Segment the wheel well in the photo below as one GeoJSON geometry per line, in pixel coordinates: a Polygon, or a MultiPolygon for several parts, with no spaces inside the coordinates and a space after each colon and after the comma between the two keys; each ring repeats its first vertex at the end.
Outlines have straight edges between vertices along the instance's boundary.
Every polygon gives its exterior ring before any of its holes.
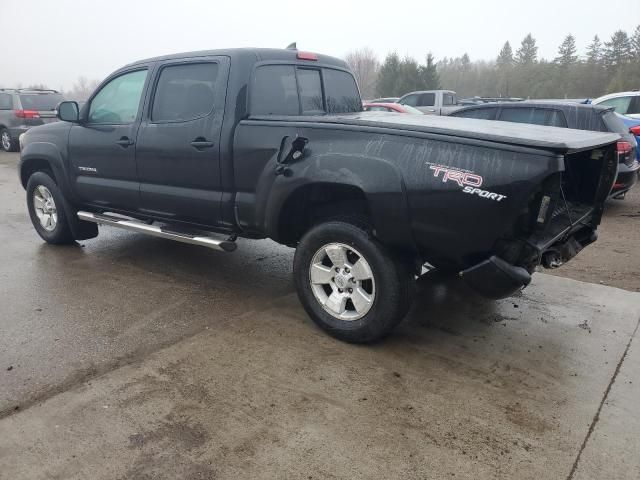
{"type": "Polygon", "coordinates": [[[308,229],[322,220],[334,217],[354,215],[369,218],[369,211],[366,196],[360,188],[349,185],[323,184],[312,184],[301,187],[288,197],[280,212],[278,227],[278,241],[288,245],[294,246],[308,229]]]}
{"type": "Polygon", "coordinates": [[[41,171],[48,173],[52,177],[55,182],[56,179],[51,166],[48,161],[41,159],[30,159],[22,165],[20,174],[22,186],[26,188],[27,183],[31,175],[36,172],[41,171]]]}

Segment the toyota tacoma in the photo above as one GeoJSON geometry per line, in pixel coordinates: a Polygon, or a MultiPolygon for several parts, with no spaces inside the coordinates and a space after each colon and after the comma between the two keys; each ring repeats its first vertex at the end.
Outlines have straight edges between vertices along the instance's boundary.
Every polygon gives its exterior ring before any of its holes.
{"type": "Polygon", "coordinates": [[[27,193],[27,208],[36,231],[48,243],[61,244],[97,236],[98,223],[229,252],[236,248],[235,238],[270,239],[295,248],[293,272],[299,298],[310,318],[338,339],[354,342],[370,342],[387,335],[409,310],[415,280],[426,266],[457,273],[473,288],[490,299],[508,296],[528,285],[537,266],[558,267],[595,240],[605,201],[617,174],[616,134],[460,118],[417,116],[364,111],[354,77],[343,60],[293,49],[230,49],[172,55],[131,63],[106,78],[80,110],[76,102],[61,102],[56,113],[61,121],[32,128],[21,138],[20,180],[27,193]]]}

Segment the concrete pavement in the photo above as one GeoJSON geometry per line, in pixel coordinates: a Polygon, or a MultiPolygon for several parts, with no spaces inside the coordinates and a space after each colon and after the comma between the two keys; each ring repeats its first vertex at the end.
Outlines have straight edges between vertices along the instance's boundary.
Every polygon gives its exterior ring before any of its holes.
{"type": "Polygon", "coordinates": [[[640,312],[640,294],[539,274],[522,295],[494,303],[479,298],[457,282],[432,276],[421,281],[419,298],[406,321],[389,340],[373,346],[350,346],[324,335],[307,318],[292,291],[289,274],[291,251],[266,242],[243,242],[233,256],[109,229],[83,247],[56,248],[41,244],[25,216],[23,192],[15,180],[15,157],[0,154],[0,392],[0,479],[295,478],[415,478],[632,479],[640,477],[640,408],[638,404],[640,350],[636,336],[640,312]]]}

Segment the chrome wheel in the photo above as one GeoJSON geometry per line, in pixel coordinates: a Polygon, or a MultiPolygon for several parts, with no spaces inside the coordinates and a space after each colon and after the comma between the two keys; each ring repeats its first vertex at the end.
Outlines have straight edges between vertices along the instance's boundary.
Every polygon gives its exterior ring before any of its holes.
{"type": "Polygon", "coordinates": [[[309,279],[313,293],[316,299],[329,314],[340,320],[351,321],[359,319],[368,313],[374,302],[376,293],[374,277],[370,265],[361,253],[346,244],[336,243],[330,243],[320,248],[315,254],[312,259],[309,271],[309,279]]]}
{"type": "Polygon", "coordinates": [[[5,151],[10,151],[11,147],[11,138],[8,131],[7,132],[6,130],[2,132],[1,139],[2,146],[5,151]]]}
{"type": "Polygon", "coordinates": [[[52,195],[49,189],[43,185],[39,185],[34,189],[33,198],[33,202],[35,213],[42,227],[48,231],[53,231],[56,227],[58,219],[57,209],[52,195]]]}

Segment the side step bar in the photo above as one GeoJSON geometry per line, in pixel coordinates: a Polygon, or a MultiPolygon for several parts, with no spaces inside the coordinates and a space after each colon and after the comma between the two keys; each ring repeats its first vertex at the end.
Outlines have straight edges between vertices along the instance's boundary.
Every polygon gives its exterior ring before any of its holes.
{"type": "Polygon", "coordinates": [[[190,244],[198,245],[217,250],[228,252],[232,252],[237,248],[237,244],[233,241],[227,240],[220,240],[205,236],[189,235],[191,234],[172,231],[157,226],[151,225],[136,221],[105,214],[99,214],[83,211],[78,211],[77,215],[80,220],[96,223],[102,225],[107,225],[162,238],[190,244]]]}

